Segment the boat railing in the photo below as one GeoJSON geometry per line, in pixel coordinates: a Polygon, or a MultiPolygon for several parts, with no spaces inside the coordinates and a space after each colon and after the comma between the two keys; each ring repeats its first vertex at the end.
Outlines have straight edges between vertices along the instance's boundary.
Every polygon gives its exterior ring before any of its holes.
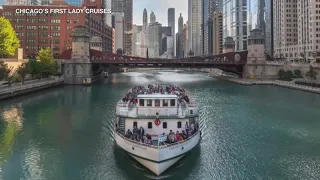
{"type": "Polygon", "coordinates": [[[180,144],[182,144],[190,140],[194,137],[199,133],[201,132],[198,130],[197,129],[197,133],[196,131],[193,135],[182,141],[180,141],[173,143],[163,145],[159,146],[159,149],[162,149],[174,146],[180,144]]]}
{"type": "Polygon", "coordinates": [[[129,142],[143,146],[152,148],[157,149],[160,147],[152,145],[144,143],[143,143],[136,141],[133,140],[126,137],[119,132],[117,131],[115,132],[121,137],[127,141],[129,141],[129,142]]]}

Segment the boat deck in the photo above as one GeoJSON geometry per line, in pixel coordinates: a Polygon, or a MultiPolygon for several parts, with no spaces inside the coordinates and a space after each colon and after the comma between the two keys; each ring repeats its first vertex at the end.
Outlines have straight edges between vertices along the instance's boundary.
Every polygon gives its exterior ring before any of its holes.
{"type": "MultiPolygon", "coordinates": [[[[176,138],[175,142],[170,142],[166,141],[165,140],[163,144],[159,144],[159,135],[151,134],[149,134],[151,137],[151,144],[143,143],[139,141],[132,139],[133,135],[129,138],[127,137],[125,132],[118,129],[115,132],[122,136],[121,137],[133,143],[149,147],[159,148],[160,147],[166,147],[170,146],[184,142],[188,141],[190,139],[194,136],[199,132],[199,126],[198,123],[195,127],[194,132],[193,130],[192,134],[190,130],[190,134],[188,138],[184,138],[179,141],[176,138]]],[[[166,138],[168,135],[169,134],[165,134],[166,138]]],[[[144,138],[147,134],[147,133],[146,132],[144,138]]],[[[176,137],[176,135],[173,136],[176,137]]]]}

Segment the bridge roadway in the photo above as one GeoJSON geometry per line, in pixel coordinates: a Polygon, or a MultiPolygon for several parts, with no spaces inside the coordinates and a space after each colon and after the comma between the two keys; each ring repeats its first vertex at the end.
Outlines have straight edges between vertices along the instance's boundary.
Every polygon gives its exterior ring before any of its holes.
{"type": "Polygon", "coordinates": [[[109,54],[105,56],[101,57],[97,57],[91,56],[91,62],[95,64],[106,64],[124,66],[171,66],[175,65],[180,66],[216,66],[244,66],[247,62],[247,55],[248,51],[244,51],[242,52],[232,52],[223,54],[208,56],[202,56],[192,57],[177,59],[172,59],[150,58],[135,57],[129,56],[124,56],[113,54],[109,54]]]}

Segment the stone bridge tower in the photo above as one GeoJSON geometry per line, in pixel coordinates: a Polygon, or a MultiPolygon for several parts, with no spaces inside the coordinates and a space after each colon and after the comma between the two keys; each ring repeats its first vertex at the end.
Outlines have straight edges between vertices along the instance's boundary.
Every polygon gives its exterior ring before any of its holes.
{"type": "Polygon", "coordinates": [[[72,49],[71,60],[65,62],[64,74],[65,78],[65,83],[68,84],[89,84],[91,83],[91,79],[93,75],[92,70],[92,65],[90,61],[90,35],[86,27],[84,26],[76,26],[72,35],[72,49]]]}

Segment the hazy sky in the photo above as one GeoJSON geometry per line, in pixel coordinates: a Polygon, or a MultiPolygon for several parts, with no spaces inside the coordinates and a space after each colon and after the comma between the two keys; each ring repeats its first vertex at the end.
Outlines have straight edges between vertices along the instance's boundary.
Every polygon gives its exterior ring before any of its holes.
{"type": "Polygon", "coordinates": [[[175,8],[175,24],[176,22],[175,30],[177,33],[178,29],[178,18],[181,12],[185,24],[188,18],[188,0],[133,0],[133,23],[136,24],[142,25],[143,11],[144,8],[146,8],[148,13],[148,19],[150,23],[150,16],[151,10],[154,11],[154,12],[156,16],[156,20],[164,26],[168,26],[168,8],[175,8]]]}
{"type": "Polygon", "coordinates": [[[4,0],[0,0],[0,5],[4,5],[4,0]]]}

